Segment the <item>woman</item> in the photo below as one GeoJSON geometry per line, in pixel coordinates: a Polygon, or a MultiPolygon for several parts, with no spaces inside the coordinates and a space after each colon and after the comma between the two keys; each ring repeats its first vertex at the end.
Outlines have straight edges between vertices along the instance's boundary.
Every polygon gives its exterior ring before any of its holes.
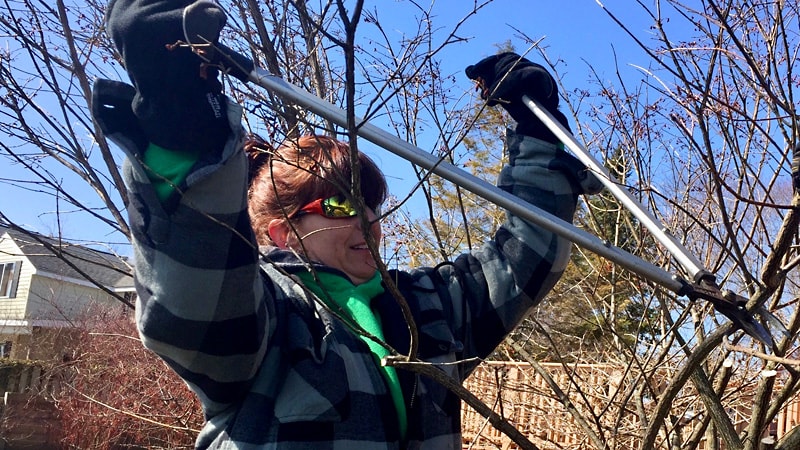
{"type": "MultiPolygon", "coordinates": [[[[159,354],[199,396],[208,422],[197,440],[197,448],[284,448],[433,449],[460,448],[460,402],[454,395],[430,379],[379,364],[384,355],[409,351],[409,332],[397,303],[385,288],[366,242],[382,238],[378,212],[387,190],[383,176],[371,160],[359,154],[359,178],[365,209],[359,209],[352,195],[349,149],[343,142],[320,136],[307,136],[272,149],[260,142],[244,143],[240,107],[224,98],[216,79],[189,50],[165,46],[181,39],[180,16],[186,1],[116,0],[108,6],[107,25],[135,86],[100,79],[95,86],[93,112],[104,133],[126,151],[125,177],[130,193],[129,210],[136,264],[137,320],[144,345],[159,354]],[[264,151],[250,184],[244,147],[264,151]]],[[[510,215],[491,240],[478,250],[436,267],[390,272],[407,303],[419,330],[419,360],[436,364],[450,377],[463,381],[480,359],[486,357],[552,287],[567,265],[570,243],[545,230],[510,215]]],[[[482,86],[484,98],[494,102],[501,91],[522,135],[510,132],[507,140],[510,162],[498,179],[500,187],[566,220],[571,220],[586,173],[554,143],[554,138],[518,106],[521,93],[540,99],[553,111],[557,105],[556,85],[544,69],[509,53],[485,59],[466,72],[482,86]]]]}

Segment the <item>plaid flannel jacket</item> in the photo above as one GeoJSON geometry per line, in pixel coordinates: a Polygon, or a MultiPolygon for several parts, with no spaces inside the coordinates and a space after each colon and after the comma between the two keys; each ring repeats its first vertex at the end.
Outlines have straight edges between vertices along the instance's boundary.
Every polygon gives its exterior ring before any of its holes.
{"type": "MultiPolygon", "coordinates": [[[[231,103],[227,110],[234,133],[219,154],[203,156],[172,200],[159,202],[140,161],[147,142],[130,110],[132,86],[102,79],[95,84],[93,112],[104,133],[127,153],[124,171],[130,199],[128,206],[134,251],[138,299],[136,315],[143,344],[161,356],[199,396],[208,422],[198,437],[197,448],[234,449],[460,449],[460,400],[432,380],[398,369],[408,409],[408,439],[400,442],[395,410],[388,389],[367,346],[290,275],[305,264],[279,249],[256,249],[246,210],[246,160],[241,149],[241,107],[231,103]]],[[[567,265],[570,242],[510,215],[492,240],[479,249],[438,267],[392,272],[412,311],[420,332],[420,358],[431,363],[446,363],[486,357],[553,286],[567,265]]],[[[556,147],[539,140],[510,134],[508,141],[511,163],[501,171],[499,186],[571,222],[578,195],[562,173],[548,168],[556,156],[556,147]]],[[[372,302],[382,318],[386,341],[401,353],[408,349],[408,331],[396,302],[385,294],[372,302]]],[[[477,363],[442,364],[440,368],[450,376],[462,382],[477,363]]]]}

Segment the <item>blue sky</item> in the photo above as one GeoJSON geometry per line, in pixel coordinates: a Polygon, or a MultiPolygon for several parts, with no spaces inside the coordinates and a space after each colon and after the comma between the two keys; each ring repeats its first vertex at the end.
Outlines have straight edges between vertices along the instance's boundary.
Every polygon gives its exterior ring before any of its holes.
{"type": "MultiPolygon", "coordinates": [[[[520,52],[526,51],[530,45],[521,37],[521,33],[543,46],[551,61],[559,60],[557,66],[567,94],[572,89],[584,87],[592,77],[590,67],[603,79],[616,79],[617,66],[625,80],[641,79],[643,73],[633,66],[649,66],[649,58],[610,17],[595,0],[571,0],[567,2],[551,2],[512,0],[495,0],[463,24],[456,34],[467,41],[447,46],[441,54],[443,76],[452,74],[465,92],[472,92],[472,84],[464,74],[464,67],[497,52],[498,45],[509,41],[520,52]]],[[[403,170],[407,165],[384,150],[371,148],[369,144],[362,143],[359,148],[372,156],[387,174],[394,194],[404,198],[417,179],[410,170],[403,170]]],[[[643,40],[648,40],[650,20],[640,7],[632,7],[632,1],[612,0],[604,6],[643,40]]],[[[473,8],[473,2],[461,0],[435,1],[432,8],[432,21],[442,28],[440,40],[473,8]]],[[[409,8],[406,2],[384,1],[378,11],[379,20],[395,19],[394,33],[410,35],[415,31],[419,12],[409,8]]],[[[422,195],[416,195],[407,204],[411,210],[425,211],[422,195]]],[[[540,62],[539,51],[534,49],[528,54],[531,61],[540,62]]],[[[359,29],[362,33],[370,33],[370,25],[362,23],[359,29]]]]}
{"type": "MultiPolygon", "coordinates": [[[[621,65],[634,64],[646,65],[647,58],[603,10],[595,0],[540,1],[530,0],[496,0],[463,25],[460,35],[471,38],[468,42],[451,48],[455,55],[444,60],[452,62],[460,70],[472,61],[496,53],[496,44],[510,40],[520,52],[528,46],[518,37],[521,32],[535,40],[541,39],[540,45],[545,47],[550,58],[563,60],[566,70],[558,70],[563,73],[567,85],[583,83],[587,77],[587,63],[612,76],[614,50],[621,65]]],[[[626,24],[641,38],[646,39],[650,22],[641,9],[629,0],[612,0],[604,2],[605,7],[626,24]]],[[[437,1],[435,8],[442,11],[436,18],[454,20],[461,16],[457,13],[446,14],[446,10],[463,11],[465,5],[473,2],[460,0],[437,1]]]]}
{"type": "MultiPolygon", "coordinates": [[[[560,59],[559,71],[567,88],[581,87],[589,78],[589,64],[604,78],[614,78],[614,51],[625,76],[638,77],[641,73],[630,65],[648,65],[648,58],[634,46],[633,42],[607,15],[595,0],[571,0],[562,2],[513,0],[495,0],[463,25],[458,34],[468,41],[447,48],[443,54],[444,72],[456,75],[465,91],[471,90],[471,84],[463,74],[464,67],[496,52],[497,45],[509,40],[519,51],[528,47],[518,36],[522,33],[542,43],[551,59],[560,59]]],[[[73,214],[62,216],[61,222],[56,221],[56,202],[31,192],[15,189],[7,195],[0,195],[0,210],[13,221],[36,231],[49,234],[61,229],[67,239],[124,242],[121,237],[103,235],[105,229],[93,226],[97,219],[73,214]]],[[[404,2],[382,0],[368,3],[368,9],[377,8],[380,19],[399,36],[403,34],[412,35],[415,29],[414,11],[404,2]]],[[[650,20],[641,12],[641,8],[626,0],[610,0],[605,2],[605,6],[633,29],[639,38],[646,39],[650,20]]],[[[447,0],[433,2],[433,21],[447,31],[472,8],[473,2],[466,0],[447,0]]],[[[407,184],[414,180],[405,173],[392,173],[393,164],[391,156],[380,153],[377,157],[390,181],[398,185],[392,189],[399,195],[405,194],[407,184]]],[[[15,177],[17,172],[6,166],[1,168],[0,177],[15,177]]],[[[84,198],[91,198],[88,188],[81,186],[73,189],[85,193],[84,198]]],[[[534,52],[531,59],[535,60],[539,52],[534,52]]],[[[7,184],[3,190],[10,190],[7,184]]]]}

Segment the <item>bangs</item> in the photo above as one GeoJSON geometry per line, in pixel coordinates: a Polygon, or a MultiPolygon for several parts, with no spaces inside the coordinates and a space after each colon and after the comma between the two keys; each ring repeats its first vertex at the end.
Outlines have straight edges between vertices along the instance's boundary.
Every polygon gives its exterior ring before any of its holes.
{"type": "MultiPolygon", "coordinates": [[[[322,150],[322,154],[318,154],[317,176],[308,181],[316,186],[308,199],[309,202],[317,199],[330,197],[335,195],[350,194],[350,192],[342,192],[342,189],[349,189],[352,185],[352,173],[350,161],[350,150],[348,144],[337,141],[318,138],[315,141],[316,147],[322,150]],[[332,182],[329,177],[336,177],[338,182],[332,182]]],[[[365,205],[374,211],[378,210],[386,199],[388,190],[387,184],[382,172],[372,160],[363,153],[359,152],[358,159],[360,170],[360,190],[365,205]]]]}

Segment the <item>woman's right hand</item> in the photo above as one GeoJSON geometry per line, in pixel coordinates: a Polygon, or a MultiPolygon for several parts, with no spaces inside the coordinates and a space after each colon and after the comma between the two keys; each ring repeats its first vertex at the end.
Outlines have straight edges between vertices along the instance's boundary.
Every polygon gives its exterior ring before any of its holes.
{"type": "Polygon", "coordinates": [[[111,0],[106,13],[106,25],[137,93],[132,106],[142,128],[150,141],[164,148],[188,151],[211,151],[222,147],[230,132],[226,111],[226,103],[217,69],[208,65],[185,42],[183,23],[184,10],[188,5],[202,6],[201,10],[211,18],[208,22],[212,27],[206,27],[209,42],[215,42],[225,23],[225,13],[211,1],[192,2],[183,0],[111,0]]]}

